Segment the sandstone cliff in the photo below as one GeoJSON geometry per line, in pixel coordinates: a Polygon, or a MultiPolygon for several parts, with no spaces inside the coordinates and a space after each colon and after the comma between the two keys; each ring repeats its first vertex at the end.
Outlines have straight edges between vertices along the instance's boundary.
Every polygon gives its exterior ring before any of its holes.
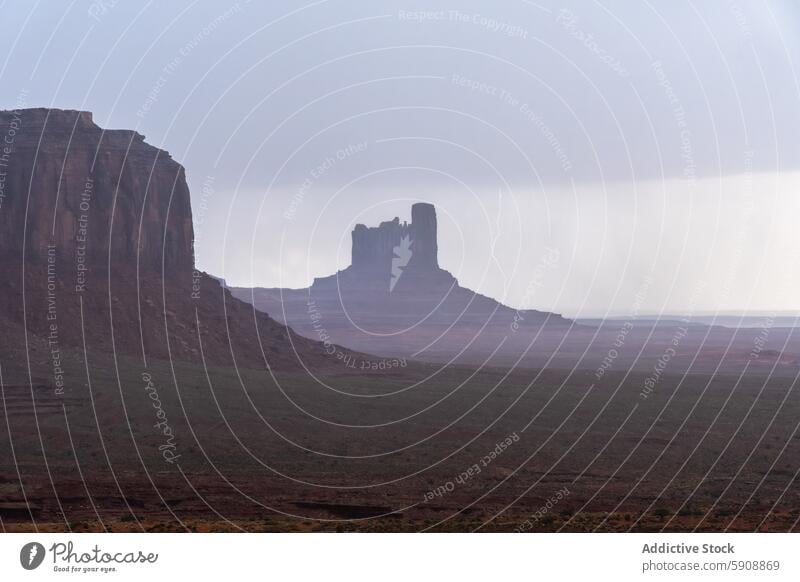
{"type": "Polygon", "coordinates": [[[45,109],[0,112],[0,133],[4,138],[0,170],[3,174],[3,196],[0,208],[0,250],[6,258],[23,259],[29,263],[42,262],[54,253],[62,261],[70,261],[92,269],[134,260],[144,270],[160,271],[166,269],[191,270],[193,266],[192,251],[193,234],[190,198],[183,168],[165,152],[145,143],[143,135],[127,130],[103,130],[93,122],[91,113],[45,109]]]}
{"type": "Polygon", "coordinates": [[[194,270],[192,213],[184,169],[166,152],[145,143],[143,136],[133,131],[100,129],[87,112],[40,109],[0,112],[0,256],[4,276],[0,283],[0,322],[25,332],[6,343],[24,348],[32,339],[43,338],[48,344],[50,362],[56,362],[64,349],[84,349],[149,358],[159,358],[255,367],[300,367],[299,357],[312,364],[328,361],[322,345],[294,335],[291,331],[233,297],[214,278],[194,270]]]}

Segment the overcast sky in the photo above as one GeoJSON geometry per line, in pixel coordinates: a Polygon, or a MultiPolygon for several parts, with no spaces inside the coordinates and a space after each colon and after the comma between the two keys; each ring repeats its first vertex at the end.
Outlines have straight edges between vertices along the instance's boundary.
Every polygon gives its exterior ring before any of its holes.
{"type": "Polygon", "coordinates": [[[14,1],[0,2],[0,107],[41,106],[91,110],[101,127],[136,129],[186,166],[194,203],[199,267],[241,285],[301,287],[348,264],[352,225],[409,216],[414,201],[435,202],[440,214],[440,263],[469,287],[513,305],[577,314],[800,309],[800,86],[798,82],[800,11],[793,2],[704,1],[700,2],[485,2],[318,1],[313,3],[85,1],[14,1]]]}

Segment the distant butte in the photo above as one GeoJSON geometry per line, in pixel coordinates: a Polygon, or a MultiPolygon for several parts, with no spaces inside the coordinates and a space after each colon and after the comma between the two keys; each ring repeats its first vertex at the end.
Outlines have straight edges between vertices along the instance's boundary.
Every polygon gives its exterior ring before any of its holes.
{"type": "Polygon", "coordinates": [[[374,299],[392,294],[405,295],[411,294],[418,295],[436,290],[445,291],[458,284],[455,278],[447,271],[440,268],[438,261],[437,222],[435,206],[425,203],[417,203],[412,206],[412,220],[410,224],[405,222],[401,224],[397,216],[391,221],[383,222],[377,227],[368,227],[362,224],[356,225],[352,233],[352,259],[349,267],[332,276],[315,279],[312,288],[320,294],[335,288],[344,288],[363,299],[374,299]],[[368,289],[369,297],[361,297],[368,289]]]}
{"type": "Polygon", "coordinates": [[[357,224],[352,233],[352,265],[333,275],[315,279],[310,288],[298,290],[231,288],[232,294],[287,324],[300,334],[313,339],[326,339],[351,348],[387,356],[442,360],[464,353],[477,355],[492,351],[500,340],[530,341],[532,336],[543,331],[558,330],[560,335],[572,324],[559,315],[533,310],[516,310],[461,286],[452,274],[439,266],[436,207],[426,202],[412,205],[410,223],[402,222],[396,217],[375,227],[357,224]]]}

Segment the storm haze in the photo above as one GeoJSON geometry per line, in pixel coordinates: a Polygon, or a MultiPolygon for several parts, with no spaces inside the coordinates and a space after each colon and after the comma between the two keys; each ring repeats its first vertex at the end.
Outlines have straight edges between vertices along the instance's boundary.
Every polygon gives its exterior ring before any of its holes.
{"type": "Polygon", "coordinates": [[[356,223],[376,223],[390,215],[407,219],[411,202],[430,202],[440,210],[440,263],[467,286],[515,307],[547,309],[572,316],[640,312],[798,310],[800,291],[796,229],[800,119],[796,73],[798,9],[790,1],[755,5],[726,1],[702,3],[510,3],[502,8],[479,3],[409,5],[401,2],[372,2],[366,7],[333,1],[282,7],[243,1],[226,5],[204,1],[178,6],[105,1],[72,5],[18,4],[4,7],[2,98],[4,108],[46,106],[92,111],[100,126],[133,128],[185,165],[193,202],[198,266],[236,285],[301,288],[346,266],[350,253],[349,234],[356,223]],[[536,266],[555,250],[560,260],[543,271],[536,266]]]}

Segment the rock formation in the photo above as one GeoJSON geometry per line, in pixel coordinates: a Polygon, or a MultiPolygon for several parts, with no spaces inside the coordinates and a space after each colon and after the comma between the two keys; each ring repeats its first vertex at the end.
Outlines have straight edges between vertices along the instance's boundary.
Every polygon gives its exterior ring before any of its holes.
{"type": "Polygon", "coordinates": [[[157,271],[167,270],[191,271],[193,231],[190,198],[183,168],[165,152],[145,143],[143,135],[127,130],[104,130],[93,123],[91,113],[45,109],[30,109],[0,113],[0,135],[6,137],[2,154],[4,193],[0,215],[0,245],[3,255],[36,264],[55,254],[59,261],[80,262],[87,270],[134,259],[141,269],[157,271]]]}
{"type": "MultiPolygon", "coordinates": [[[[192,213],[184,169],[165,152],[146,143],[143,136],[133,131],[100,129],[89,112],[46,109],[0,111],[0,265],[5,273],[0,285],[0,320],[48,342],[52,353],[82,348],[150,358],[166,358],[231,365],[235,362],[256,368],[298,366],[297,355],[319,363],[329,359],[320,344],[292,335],[292,331],[230,296],[217,280],[194,269],[192,213]]],[[[25,337],[11,338],[10,345],[27,346],[25,337]]]]}
{"type": "Polygon", "coordinates": [[[233,295],[253,304],[307,337],[327,339],[350,348],[388,356],[429,357],[433,359],[447,359],[469,348],[476,353],[491,352],[499,340],[527,340],[543,330],[558,329],[561,335],[570,323],[557,315],[530,310],[517,311],[459,285],[451,273],[439,267],[436,207],[425,202],[412,205],[411,223],[401,222],[398,217],[374,227],[358,224],[352,232],[352,264],[334,275],[315,279],[311,287],[305,290],[232,288],[233,295]]]}
{"type": "Polygon", "coordinates": [[[313,288],[322,293],[335,289],[347,289],[352,299],[370,301],[397,292],[398,296],[413,287],[417,289],[446,288],[452,287],[456,282],[452,275],[438,266],[437,220],[434,206],[425,202],[412,205],[412,221],[400,223],[398,217],[382,223],[377,227],[368,227],[362,224],[357,224],[352,233],[352,263],[348,268],[333,276],[315,279],[313,288]],[[369,288],[369,296],[362,295],[369,288]]]}
{"type": "Polygon", "coordinates": [[[357,225],[352,234],[352,267],[354,271],[373,272],[384,273],[388,278],[392,261],[395,256],[395,248],[401,244],[402,239],[407,237],[411,242],[411,256],[407,268],[433,271],[438,268],[437,221],[434,205],[425,203],[417,203],[412,206],[412,220],[411,225],[405,222],[401,225],[397,216],[393,221],[381,223],[378,228],[369,228],[361,224],[357,225]]]}

